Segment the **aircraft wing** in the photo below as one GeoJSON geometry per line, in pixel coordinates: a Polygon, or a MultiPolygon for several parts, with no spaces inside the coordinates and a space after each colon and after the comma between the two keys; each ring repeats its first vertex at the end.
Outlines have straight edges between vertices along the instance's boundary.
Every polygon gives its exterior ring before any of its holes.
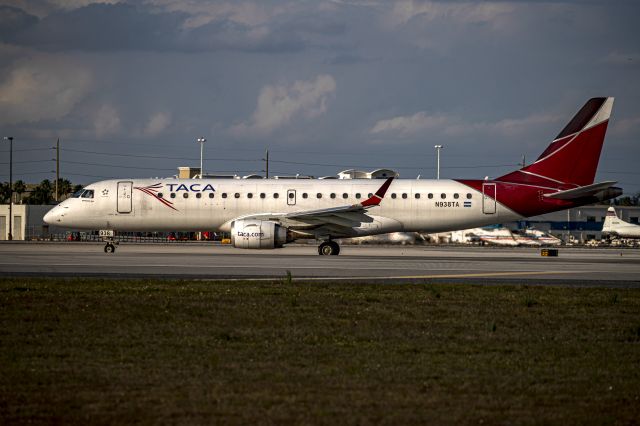
{"type": "Polygon", "coordinates": [[[244,216],[240,219],[274,220],[293,230],[299,230],[318,235],[349,236],[354,234],[352,229],[360,226],[364,223],[372,223],[374,219],[366,213],[370,209],[379,205],[395,177],[389,177],[371,197],[357,204],[347,205],[314,210],[306,210],[287,213],[272,213],[244,216]]]}
{"type": "Polygon", "coordinates": [[[594,196],[600,192],[604,191],[610,188],[618,182],[614,181],[604,181],[606,182],[596,183],[568,190],[560,191],[553,193],[544,195],[547,198],[566,200],[571,200],[590,196],[594,196]]]}

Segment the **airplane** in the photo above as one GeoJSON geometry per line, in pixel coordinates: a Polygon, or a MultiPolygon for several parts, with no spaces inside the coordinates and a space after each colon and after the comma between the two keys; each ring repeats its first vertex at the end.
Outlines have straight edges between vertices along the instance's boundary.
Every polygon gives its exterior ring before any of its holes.
{"type": "Polygon", "coordinates": [[[593,183],[613,104],[613,97],[590,98],[535,162],[498,178],[480,180],[464,179],[419,180],[390,177],[383,181],[372,179],[237,180],[229,179],[132,179],[104,180],[87,186],[49,211],[44,218],[47,224],[78,229],[100,230],[100,234],[107,237],[104,252],[115,252],[112,237],[116,231],[196,231],[212,230],[230,233],[233,247],[245,249],[276,249],[296,240],[313,239],[320,241],[317,252],[321,255],[339,255],[340,247],[336,239],[400,232],[436,233],[507,222],[614,198],[623,192],[613,181],[593,183]]]}
{"type": "Polygon", "coordinates": [[[512,246],[516,246],[520,245],[512,232],[508,229],[500,225],[481,227],[455,231],[451,232],[451,241],[458,243],[479,243],[483,245],[512,246]]]}
{"type": "Polygon", "coordinates": [[[602,233],[616,238],[622,238],[633,239],[640,238],[640,225],[638,225],[626,222],[618,218],[614,207],[609,207],[603,224],[602,233]]]}

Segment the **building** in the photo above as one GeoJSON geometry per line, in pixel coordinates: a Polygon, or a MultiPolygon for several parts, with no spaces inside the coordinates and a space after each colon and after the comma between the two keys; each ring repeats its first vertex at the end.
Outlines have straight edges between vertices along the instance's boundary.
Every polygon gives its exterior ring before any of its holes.
{"type": "MultiPolygon", "coordinates": [[[[64,233],[66,230],[56,227],[51,227],[43,221],[43,216],[54,206],[50,205],[37,205],[15,204],[12,207],[13,219],[12,224],[13,230],[12,234],[13,240],[26,240],[47,238],[53,234],[64,233]]],[[[9,226],[9,204],[0,205],[0,241],[8,240],[9,226]]]]}
{"type": "Polygon", "coordinates": [[[399,177],[399,173],[396,172],[390,169],[377,169],[370,172],[353,169],[349,169],[338,173],[338,179],[385,179],[391,177],[399,177]]]}
{"type": "MultiPolygon", "coordinates": [[[[606,213],[609,205],[590,205],[567,210],[559,211],[514,222],[503,224],[508,228],[514,230],[521,230],[527,228],[533,228],[543,231],[567,241],[572,238],[583,243],[590,240],[602,238],[601,232],[606,213]]],[[[640,207],[636,206],[614,206],[619,217],[628,222],[638,224],[640,216],[640,207]]]]}

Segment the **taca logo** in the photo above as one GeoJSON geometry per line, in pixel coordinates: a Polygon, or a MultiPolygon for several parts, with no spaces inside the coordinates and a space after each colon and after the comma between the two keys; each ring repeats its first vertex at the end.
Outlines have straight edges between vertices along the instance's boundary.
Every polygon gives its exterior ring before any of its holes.
{"type": "Polygon", "coordinates": [[[248,232],[238,231],[237,234],[238,237],[243,237],[254,238],[258,237],[260,238],[264,237],[264,232],[248,232]]]}
{"type": "Polygon", "coordinates": [[[211,184],[206,184],[203,188],[199,188],[203,185],[201,183],[195,183],[190,185],[182,184],[173,183],[165,185],[169,187],[170,192],[186,191],[191,192],[196,192],[211,191],[215,192],[215,190],[211,184]],[[178,187],[175,190],[174,187],[178,187]]]}

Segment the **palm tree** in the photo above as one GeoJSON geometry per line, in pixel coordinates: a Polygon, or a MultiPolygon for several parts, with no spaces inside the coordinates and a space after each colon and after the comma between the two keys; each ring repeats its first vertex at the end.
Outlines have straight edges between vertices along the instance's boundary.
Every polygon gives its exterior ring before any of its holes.
{"type": "Polygon", "coordinates": [[[50,180],[45,179],[37,186],[33,190],[31,194],[27,200],[26,200],[28,204],[48,204],[53,200],[52,187],[50,180]]]}
{"type": "Polygon", "coordinates": [[[19,194],[16,198],[16,203],[19,199],[22,204],[22,194],[26,191],[26,187],[25,183],[21,180],[19,180],[13,183],[13,192],[19,194]]]}
{"type": "Polygon", "coordinates": [[[10,187],[8,182],[2,182],[4,183],[0,183],[0,204],[3,204],[8,203],[10,196],[10,187]]]}
{"type": "Polygon", "coordinates": [[[60,178],[58,180],[58,192],[59,198],[60,200],[67,197],[72,191],[73,187],[71,182],[68,179],[60,178]]]}

